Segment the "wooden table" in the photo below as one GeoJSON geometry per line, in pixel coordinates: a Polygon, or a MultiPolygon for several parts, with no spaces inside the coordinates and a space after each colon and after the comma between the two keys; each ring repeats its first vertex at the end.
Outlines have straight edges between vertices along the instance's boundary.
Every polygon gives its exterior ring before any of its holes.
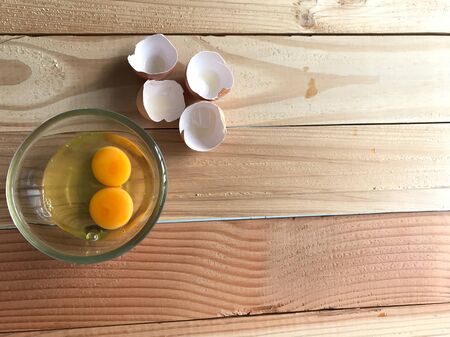
{"type": "Polygon", "coordinates": [[[0,227],[0,329],[5,337],[15,330],[17,336],[222,336],[450,336],[450,123],[450,1],[333,0],[187,1],[37,0],[3,0],[0,4],[0,72],[0,227]],[[93,107],[117,111],[133,118],[156,139],[166,157],[170,179],[170,191],[161,222],[139,246],[118,259],[97,265],[81,266],[54,261],[32,248],[16,231],[7,212],[4,193],[5,176],[11,156],[23,138],[45,119],[65,110],[93,107]],[[179,137],[176,123],[153,124],[140,118],[135,107],[135,96],[142,83],[132,72],[125,59],[145,33],[166,32],[179,51],[181,61],[173,77],[182,80],[185,63],[197,50],[218,50],[228,62],[236,77],[234,91],[219,103],[226,115],[229,133],[224,144],[212,153],[196,153],[188,150],[179,137]]]}

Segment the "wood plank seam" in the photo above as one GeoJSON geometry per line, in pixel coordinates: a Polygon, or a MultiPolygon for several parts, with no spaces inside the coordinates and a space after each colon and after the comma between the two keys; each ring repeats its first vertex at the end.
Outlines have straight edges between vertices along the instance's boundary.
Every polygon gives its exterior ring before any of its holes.
{"type": "Polygon", "coordinates": [[[273,33],[277,34],[304,33],[312,34],[321,33],[333,34],[346,33],[450,33],[450,26],[448,22],[449,6],[445,0],[438,0],[424,5],[413,0],[405,0],[399,3],[386,0],[368,1],[350,0],[342,1],[290,0],[240,1],[230,0],[205,2],[201,1],[192,1],[188,3],[178,0],[162,3],[144,3],[137,1],[119,2],[115,1],[33,0],[22,0],[19,4],[13,0],[4,0],[0,5],[3,14],[0,19],[0,32],[8,33],[81,34],[97,34],[132,33],[152,34],[157,32],[170,33],[189,33],[196,34],[207,33],[273,33]]]}
{"type": "MultiPolygon", "coordinates": [[[[421,307],[442,306],[446,304],[450,304],[450,300],[445,302],[409,304],[399,305],[369,306],[341,308],[326,308],[315,310],[288,311],[280,312],[254,313],[248,312],[238,312],[221,315],[217,317],[210,317],[181,320],[172,320],[160,322],[145,322],[125,324],[119,324],[103,325],[102,328],[134,326],[145,325],[158,325],[162,323],[186,323],[212,321],[221,321],[225,319],[242,318],[248,316],[252,316],[253,318],[272,317],[294,314],[313,314],[338,315],[342,312],[357,311],[369,311],[373,310],[381,312],[384,309],[420,308],[421,307]]],[[[37,332],[46,332],[70,330],[82,329],[84,328],[59,328],[57,329],[48,329],[14,330],[14,333],[37,332]]],[[[94,328],[97,326],[85,327],[88,328],[94,328]]],[[[0,329],[0,337],[2,332],[3,333],[0,329]]]]}
{"type": "MultiPolygon", "coordinates": [[[[257,322],[270,321],[275,322],[289,317],[306,318],[301,324],[297,324],[292,336],[297,336],[304,331],[316,332],[322,328],[325,336],[329,336],[330,331],[335,330],[335,336],[349,336],[341,334],[338,329],[341,323],[352,320],[356,323],[347,325],[352,331],[359,326],[366,332],[365,336],[373,336],[374,331],[379,331],[379,325],[383,324],[383,320],[391,320],[407,324],[428,316],[417,328],[423,329],[426,321],[431,326],[424,329],[437,330],[445,325],[444,329],[450,333],[450,325],[445,324],[438,326],[446,321],[446,317],[450,316],[447,304],[432,304],[428,305],[390,306],[369,308],[334,310],[323,310],[316,312],[302,312],[280,313],[250,316],[243,320],[244,316],[200,319],[182,321],[138,323],[134,324],[108,325],[100,328],[94,327],[76,328],[14,331],[14,336],[21,337],[39,336],[46,333],[52,336],[89,336],[96,331],[113,335],[115,331],[130,332],[147,331],[146,337],[152,332],[151,336],[169,336],[170,330],[166,331],[166,327],[177,327],[177,332],[190,326],[200,328],[213,324],[223,325],[253,322],[253,324],[242,325],[240,329],[233,329],[232,336],[241,336],[242,332],[252,329],[265,331],[264,335],[284,336],[286,332],[278,335],[279,327],[271,332],[267,330],[270,326],[259,326],[257,322]],[[370,319],[364,325],[357,321],[359,317],[365,317],[370,319]],[[408,312],[412,317],[408,319],[408,312]]],[[[190,330],[189,336],[198,336],[203,335],[193,332],[199,330],[190,330]]],[[[406,330],[406,325],[400,324],[398,328],[406,330]]],[[[9,333],[0,333],[0,336],[9,336],[9,333]]],[[[386,332],[392,331],[392,326],[386,332]]],[[[305,332],[304,336],[311,336],[305,332]]],[[[422,336],[419,332],[416,336],[422,336]]],[[[413,336],[411,333],[406,336],[413,336]]],[[[186,330],[183,336],[187,334],[186,330]]],[[[209,330],[210,334],[214,332],[209,330]]]]}

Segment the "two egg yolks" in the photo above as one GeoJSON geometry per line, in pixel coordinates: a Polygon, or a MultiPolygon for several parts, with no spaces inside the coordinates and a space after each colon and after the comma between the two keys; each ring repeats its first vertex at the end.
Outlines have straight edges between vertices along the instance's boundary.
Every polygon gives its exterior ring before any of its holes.
{"type": "Polygon", "coordinates": [[[131,172],[131,164],[129,158],[123,151],[116,147],[112,146],[108,146],[100,149],[95,153],[91,163],[91,167],[94,177],[101,183],[109,187],[104,188],[95,193],[90,201],[89,208],[90,215],[96,224],[105,229],[113,230],[121,227],[127,223],[132,216],[133,208],[133,202],[131,197],[128,192],[119,187],[129,179],[131,172]]]}

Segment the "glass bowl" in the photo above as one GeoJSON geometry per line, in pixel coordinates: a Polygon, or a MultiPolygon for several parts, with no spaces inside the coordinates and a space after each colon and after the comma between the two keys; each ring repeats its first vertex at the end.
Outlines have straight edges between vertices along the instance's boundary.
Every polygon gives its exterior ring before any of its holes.
{"type": "MultiPolygon", "coordinates": [[[[15,225],[21,233],[34,247],[51,257],[68,262],[85,264],[101,262],[119,256],[132,248],[143,239],[158,220],[165,201],[167,190],[167,175],[164,160],[159,148],[153,139],[141,128],[129,119],[117,113],[95,109],[82,109],[62,113],[46,121],[31,133],[20,146],[13,157],[8,171],[6,183],[6,193],[8,208],[15,225]],[[139,199],[139,204],[135,203],[133,215],[128,223],[124,227],[111,231],[103,231],[101,238],[96,230],[88,230],[76,236],[60,228],[56,213],[45,194],[44,175],[47,166],[57,152],[78,136],[89,134],[94,136],[98,135],[109,140],[128,154],[132,165],[132,177],[135,182],[131,196],[139,199]],[[133,176],[133,165],[139,165],[140,170],[133,176]]],[[[61,219],[83,217],[89,222],[88,206],[82,204],[78,210],[71,207],[71,214],[62,214],[61,219]]],[[[68,189],[63,187],[55,193],[63,198],[68,189]]],[[[67,173],[69,176],[73,170],[68,162],[67,173]]]]}

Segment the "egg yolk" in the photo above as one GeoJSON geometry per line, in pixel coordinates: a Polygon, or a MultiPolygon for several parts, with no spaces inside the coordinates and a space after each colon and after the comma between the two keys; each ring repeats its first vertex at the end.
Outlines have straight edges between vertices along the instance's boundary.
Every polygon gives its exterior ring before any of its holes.
{"type": "Polygon", "coordinates": [[[112,230],[122,227],[130,220],[133,212],[133,201],[127,191],[117,187],[108,187],[100,190],[94,194],[90,201],[89,208],[90,215],[96,224],[105,229],[112,230]]]}
{"type": "Polygon", "coordinates": [[[119,148],[112,146],[108,146],[100,149],[95,153],[91,163],[91,168],[96,179],[101,183],[108,186],[118,187],[125,183],[129,179],[131,172],[131,164],[127,155],[119,148]]]}

